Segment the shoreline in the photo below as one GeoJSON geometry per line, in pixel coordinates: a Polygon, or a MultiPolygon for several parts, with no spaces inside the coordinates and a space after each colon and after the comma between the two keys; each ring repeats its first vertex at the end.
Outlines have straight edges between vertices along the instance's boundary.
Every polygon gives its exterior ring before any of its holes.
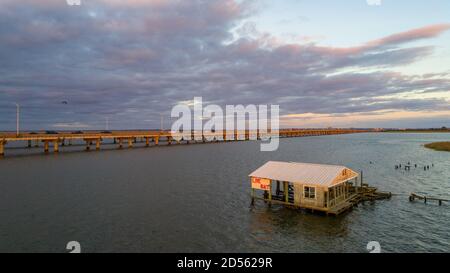
{"type": "Polygon", "coordinates": [[[437,142],[425,144],[424,147],[430,149],[437,151],[439,151],[450,152],[450,141],[448,142],[437,142]]]}

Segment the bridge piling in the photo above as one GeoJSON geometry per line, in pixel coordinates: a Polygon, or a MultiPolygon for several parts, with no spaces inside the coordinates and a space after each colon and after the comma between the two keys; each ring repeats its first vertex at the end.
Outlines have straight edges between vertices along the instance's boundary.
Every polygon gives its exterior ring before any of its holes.
{"type": "Polygon", "coordinates": [[[44,152],[47,153],[49,152],[49,141],[48,140],[44,140],[44,152]]]}
{"type": "Polygon", "coordinates": [[[96,149],[97,151],[100,150],[101,140],[102,139],[97,139],[96,142],[96,149]]]}
{"type": "Polygon", "coordinates": [[[4,156],[4,148],[5,142],[4,141],[0,141],[0,156],[4,156]]]}
{"type": "Polygon", "coordinates": [[[53,143],[54,148],[54,152],[57,153],[59,152],[59,145],[58,140],[54,140],[53,143]]]}
{"type": "Polygon", "coordinates": [[[57,153],[59,152],[59,145],[58,140],[54,140],[53,143],[54,148],[54,152],[57,153]]]}

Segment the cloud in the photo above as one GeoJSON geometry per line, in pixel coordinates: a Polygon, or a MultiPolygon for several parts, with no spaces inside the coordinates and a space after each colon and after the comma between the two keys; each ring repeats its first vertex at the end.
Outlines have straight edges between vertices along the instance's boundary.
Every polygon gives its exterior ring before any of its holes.
{"type": "Polygon", "coordinates": [[[366,44],[369,46],[376,47],[390,45],[394,45],[416,41],[423,39],[427,39],[436,37],[440,35],[444,32],[450,30],[450,24],[437,24],[435,25],[431,25],[415,29],[400,33],[391,35],[378,40],[372,41],[366,44]]]}
{"type": "Polygon", "coordinates": [[[302,43],[288,43],[268,33],[261,32],[249,23],[240,31],[234,31],[256,10],[254,1],[212,0],[175,1],[147,0],[120,1],[110,0],[84,1],[82,6],[73,8],[58,0],[26,1],[0,0],[0,75],[0,129],[10,129],[14,127],[10,121],[14,111],[14,101],[23,105],[23,125],[42,128],[66,124],[103,126],[105,117],[111,117],[111,128],[159,128],[160,112],[168,116],[173,105],[180,101],[188,101],[200,95],[206,101],[220,105],[231,104],[266,104],[279,103],[283,115],[308,113],[331,116],[373,112],[388,109],[403,111],[448,110],[448,100],[442,99],[405,98],[399,95],[407,92],[418,94],[450,91],[450,79],[448,74],[407,75],[395,72],[395,68],[418,62],[434,53],[434,46],[415,46],[413,42],[437,37],[449,29],[449,24],[432,25],[391,35],[359,46],[345,48],[327,47],[308,42],[302,43]],[[68,105],[60,105],[62,100],[69,101],[68,105]]]}

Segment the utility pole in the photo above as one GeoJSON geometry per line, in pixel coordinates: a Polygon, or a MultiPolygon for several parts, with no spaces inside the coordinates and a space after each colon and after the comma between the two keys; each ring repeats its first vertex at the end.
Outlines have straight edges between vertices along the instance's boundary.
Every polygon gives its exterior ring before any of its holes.
{"type": "Polygon", "coordinates": [[[19,126],[20,114],[20,106],[17,102],[16,104],[16,135],[19,136],[20,130],[19,126]]]}

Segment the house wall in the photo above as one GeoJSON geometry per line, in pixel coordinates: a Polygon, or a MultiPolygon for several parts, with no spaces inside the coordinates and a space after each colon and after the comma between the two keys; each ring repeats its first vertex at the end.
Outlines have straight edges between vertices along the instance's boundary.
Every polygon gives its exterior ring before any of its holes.
{"type": "Polygon", "coordinates": [[[294,184],[294,201],[295,205],[300,206],[323,208],[325,207],[325,190],[324,188],[312,185],[296,184],[294,184]],[[316,194],[315,199],[305,198],[304,197],[304,186],[308,186],[315,187],[316,189],[316,194]]]}

